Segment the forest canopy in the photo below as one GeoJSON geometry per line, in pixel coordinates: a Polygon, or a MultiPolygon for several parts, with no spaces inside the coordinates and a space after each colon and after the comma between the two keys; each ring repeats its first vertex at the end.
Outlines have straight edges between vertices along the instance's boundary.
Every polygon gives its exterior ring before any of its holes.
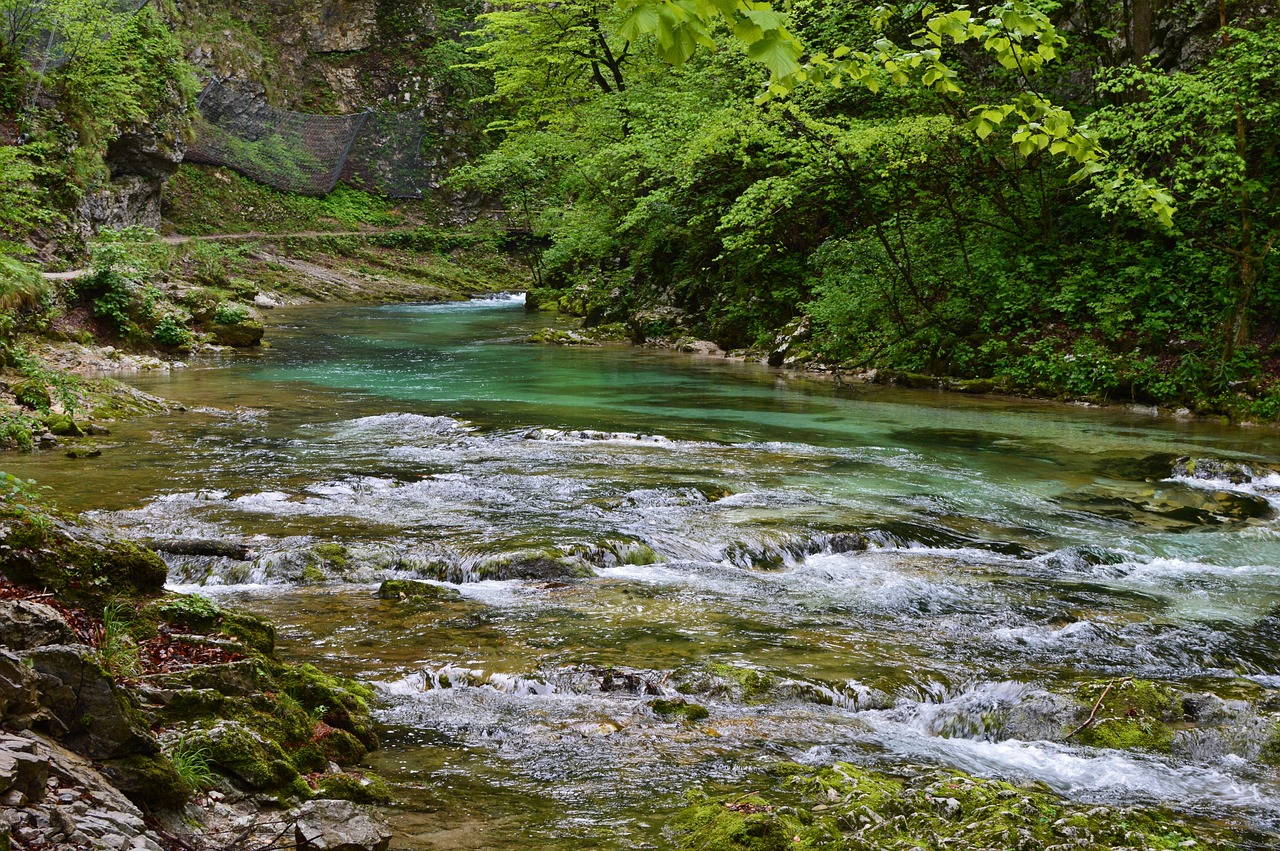
{"type": "Polygon", "coordinates": [[[637,311],[660,305],[678,310],[683,329],[731,348],[768,345],[779,328],[803,314],[812,325],[811,357],[827,364],[996,380],[1011,388],[1041,393],[1183,403],[1213,410],[1242,403],[1255,416],[1280,414],[1280,392],[1274,381],[1280,293],[1276,285],[1280,23],[1248,3],[1111,2],[887,5],[798,0],[774,8],[745,0],[514,0],[480,17],[474,65],[493,74],[496,149],[454,178],[457,185],[495,193],[537,240],[529,258],[540,288],[534,299],[579,309],[591,324],[634,321],[637,311]]]}

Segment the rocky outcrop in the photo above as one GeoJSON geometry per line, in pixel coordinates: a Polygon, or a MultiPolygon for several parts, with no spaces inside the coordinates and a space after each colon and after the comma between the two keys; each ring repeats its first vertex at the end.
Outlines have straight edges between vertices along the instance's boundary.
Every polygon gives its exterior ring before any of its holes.
{"type": "Polygon", "coordinates": [[[118,758],[134,754],[156,754],[160,749],[144,721],[127,697],[100,665],[92,649],[84,645],[51,645],[18,654],[37,674],[41,705],[46,711],[45,728],[77,753],[96,759],[118,758]]]}
{"type": "Polygon", "coordinates": [[[157,851],[165,847],[160,837],[147,827],[141,810],[125,796],[89,761],[58,744],[29,733],[17,735],[0,732],[0,807],[0,836],[7,831],[20,847],[143,849],[157,851]]]}
{"type": "Polygon", "coordinates": [[[117,536],[102,527],[86,523],[75,524],[51,514],[44,515],[29,511],[12,510],[0,513],[0,575],[16,584],[53,591],[65,598],[96,606],[109,597],[120,595],[152,595],[160,593],[167,575],[166,565],[155,553],[117,536]]]}

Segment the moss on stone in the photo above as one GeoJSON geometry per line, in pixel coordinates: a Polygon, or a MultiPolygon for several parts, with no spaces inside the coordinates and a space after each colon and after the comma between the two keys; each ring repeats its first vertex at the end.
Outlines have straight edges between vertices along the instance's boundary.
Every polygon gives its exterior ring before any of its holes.
{"type": "Polygon", "coordinates": [[[212,727],[194,732],[188,739],[190,747],[204,752],[209,763],[245,787],[260,791],[283,790],[299,778],[298,772],[278,743],[257,733],[239,721],[223,721],[212,727]]]}
{"type": "Polygon", "coordinates": [[[1093,747],[1160,752],[1169,752],[1172,747],[1174,734],[1167,722],[1176,718],[1178,703],[1175,695],[1170,689],[1148,680],[1130,679],[1113,685],[1107,690],[1108,683],[1092,683],[1081,687],[1078,694],[1084,704],[1091,708],[1097,705],[1096,720],[1077,734],[1079,742],[1093,747]]]}
{"type": "Polygon", "coordinates": [[[776,683],[775,679],[770,675],[751,668],[721,663],[712,663],[707,666],[708,672],[714,676],[729,680],[736,684],[741,690],[741,698],[748,703],[755,703],[765,700],[776,683]]]}
{"type": "Polygon", "coordinates": [[[161,592],[168,568],[154,552],[91,523],[69,521],[53,513],[22,506],[6,505],[0,509],[0,536],[7,540],[8,548],[0,556],[0,572],[15,583],[50,590],[66,601],[79,604],[98,612],[108,599],[120,596],[151,596],[161,592]]]}
{"type": "Polygon", "coordinates": [[[681,719],[688,722],[694,722],[705,719],[710,716],[708,710],[702,705],[688,702],[682,698],[670,699],[658,699],[650,702],[649,705],[656,714],[664,718],[670,718],[681,719]]]}
{"type": "Polygon", "coordinates": [[[843,762],[817,769],[789,764],[774,774],[778,787],[769,794],[714,798],[700,795],[674,822],[679,849],[748,850],[840,848],[850,851],[913,851],[924,848],[944,848],[965,851],[1011,848],[1033,851],[1065,847],[1095,851],[1124,847],[1158,849],[1231,847],[1228,837],[1199,835],[1164,811],[1075,805],[1042,788],[1021,788],[1002,781],[981,779],[956,771],[923,771],[899,779],[843,762]]]}
{"type": "Polygon", "coordinates": [[[457,590],[417,580],[386,580],[380,586],[376,594],[380,599],[401,600],[416,603],[439,602],[450,602],[460,600],[462,596],[457,590]]]}
{"type": "Polygon", "coordinates": [[[355,774],[349,773],[327,774],[319,779],[316,797],[330,799],[340,799],[362,804],[390,804],[393,798],[386,783],[379,776],[369,773],[355,774]]]}
{"type": "Polygon", "coordinates": [[[103,763],[103,771],[117,788],[137,804],[149,810],[169,810],[181,808],[194,792],[181,778],[169,757],[163,754],[149,755],[135,754],[103,763]]]}

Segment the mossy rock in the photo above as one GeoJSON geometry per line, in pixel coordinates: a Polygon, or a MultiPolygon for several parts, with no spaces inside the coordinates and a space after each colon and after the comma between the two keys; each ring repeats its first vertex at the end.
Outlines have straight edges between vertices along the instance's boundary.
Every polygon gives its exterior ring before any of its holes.
{"type": "Polygon", "coordinates": [[[751,668],[720,663],[712,663],[707,666],[708,673],[715,677],[729,681],[737,687],[733,689],[746,703],[758,703],[767,699],[776,682],[775,678],[770,675],[751,668]]]}
{"type": "Polygon", "coordinates": [[[9,545],[0,555],[0,573],[16,584],[50,590],[66,601],[83,605],[92,610],[99,610],[107,599],[122,596],[153,596],[162,592],[168,568],[155,553],[92,523],[73,523],[54,515],[21,508],[7,507],[0,511],[0,537],[9,545]]]}
{"type": "Polygon", "coordinates": [[[10,391],[21,405],[32,410],[44,411],[50,408],[52,401],[47,387],[44,382],[34,379],[23,379],[10,385],[10,391]]]}
{"type": "Polygon", "coordinates": [[[147,810],[176,810],[182,807],[194,792],[181,778],[169,757],[163,754],[143,755],[138,754],[104,762],[101,767],[104,773],[130,800],[147,810]]]}
{"type": "Polygon", "coordinates": [[[265,331],[265,326],[257,320],[247,318],[233,324],[214,324],[209,328],[215,341],[220,345],[241,348],[248,348],[260,345],[265,331]]]}
{"type": "Polygon", "coordinates": [[[1179,717],[1179,703],[1174,692],[1166,687],[1148,680],[1129,679],[1113,685],[1108,692],[1106,683],[1093,683],[1080,687],[1077,695],[1085,706],[1097,708],[1094,722],[1075,735],[1082,744],[1102,748],[1170,752],[1175,734],[1167,723],[1179,717]]]}
{"type": "Polygon", "coordinates": [[[359,774],[341,773],[339,774],[328,774],[320,778],[315,796],[324,799],[339,799],[367,805],[389,805],[393,800],[388,785],[377,775],[366,773],[359,774]]]}
{"type": "Polygon", "coordinates": [[[307,711],[320,713],[320,719],[330,726],[349,732],[367,749],[377,749],[378,741],[369,713],[368,701],[373,698],[372,690],[354,681],[326,674],[309,664],[286,668],[277,675],[278,684],[307,711]]]}
{"type": "Polygon", "coordinates": [[[85,433],[75,421],[73,417],[67,414],[50,414],[43,418],[44,424],[52,434],[59,436],[82,437],[85,433]]]}
{"type": "Polygon", "coordinates": [[[380,586],[376,594],[378,598],[389,600],[402,600],[414,603],[443,602],[453,602],[463,599],[457,590],[417,580],[386,580],[380,586]]]}
{"type": "Polygon", "coordinates": [[[217,627],[222,633],[239,641],[248,648],[265,656],[272,656],[275,650],[276,634],[275,626],[261,617],[248,613],[223,608],[217,627]]]}
{"type": "Polygon", "coordinates": [[[553,550],[548,552],[530,551],[509,553],[484,559],[475,569],[476,576],[483,580],[559,580],[589,578],[595,575],[591,567],[579,559],[567,557],[561,552],[553,550]]]}
{"type": "Polygon", "coordinates": [[[240,785],[256,791],[286,790],[299,778],[299,774],[279,744],[260,734],[239,721],[222,721],[212,727],[191,733],[187,739],[187,746],[203,753],[210,764],[240,785]]]}
{"type": "Polygon", "coordinates": [[[677,719],[692,723],[705,719],[709,716],[709,711],[702,705],[689,702],[681,698],[673,699],[657,699],[649,703],[650,708],[661,717],[669,719],[677,719]]]}

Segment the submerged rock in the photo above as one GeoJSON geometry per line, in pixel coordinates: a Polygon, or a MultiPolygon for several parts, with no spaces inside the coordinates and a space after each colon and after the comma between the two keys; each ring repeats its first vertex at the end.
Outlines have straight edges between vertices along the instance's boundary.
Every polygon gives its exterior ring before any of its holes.
{"type": "Polygon", "coordinates": [[[455,589],[416,580],[393,579],[383,581],[375,595],[381,599],[394,600],[404,600],[417,603],[434,602],[450,602],[462,599],[461,594],[455,589]]]}

